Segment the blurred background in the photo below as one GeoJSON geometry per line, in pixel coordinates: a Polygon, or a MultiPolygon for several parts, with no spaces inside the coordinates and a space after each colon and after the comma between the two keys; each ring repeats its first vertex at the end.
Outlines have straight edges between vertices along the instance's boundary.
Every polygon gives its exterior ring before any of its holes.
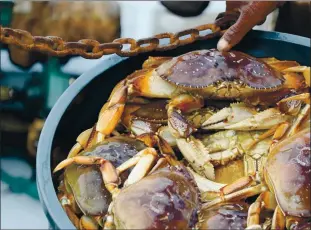
{"type": "MultiPolygon", "coordinates": [[[[35,161],[38,139],[45,120],[58,98],[77,77],[97,64],[99,60],[87,60],[79,57],[54,58],[35,52],[28,52],[15,47],[1,44],[0,96],[0,108],[1,112],[0,129],[1,173],[1,229],[48,229],[48,223],[41,208],[36,188],[35,175],[35,161]]],[[[157,33],[166,32],[174,32],[207,23],[212,23],[218,14],[225,11],[225,1],[165,3],[166,7],[161,2],[153,1],[117,1],[111,2],[103,1],[75,2],[57,1],[53,2],[7,1],[0,1],[1,25],[4,26],[26,30],[35,35],[45,36],[52,35],[61,37],[68,41],[75,41],[86,38],[95,39],[102,43],[111,41],[119,37],[131,37],[137,39],[151,36],[157,33]],[[196,3],[195,7],[189,6],[196,3]]],[[[270,14],[263,25],[254,27],[254,29],[273,31],[273,30],[310,37],[310,10],[310,4],[306,7],[305,2],[288,2],[283,8],[270,14]]]]}

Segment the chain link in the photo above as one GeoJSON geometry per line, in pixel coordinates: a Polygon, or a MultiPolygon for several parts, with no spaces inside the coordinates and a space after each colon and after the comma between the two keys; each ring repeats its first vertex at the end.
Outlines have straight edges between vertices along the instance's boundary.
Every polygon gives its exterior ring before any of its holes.
{"type": "Polygon", "coordinates": [[[0,25],[1,33],[0,42],[9,45],[15,45],[29,51],[32,50],[43,52],[53,56],[63,57],[70,55],[78,55],[88,59],[96,59],[100,58],[104,55],[112,54],[116,54],[123,57],[128,56],[134,56],[143,53],[153,51],[162,51],[174,49],[180,46],[192,43],[198,40],[203,40],[218,37],[223,34],[219,26],[212,24],[206,24],[194,28],[185,30],[175,33],[164,33],[158,34],[150,38],[136,40],[131,38],[119,38],[110,43],[101,43],[92,39],[83,39],[76,42],[65,42],[62,38],[54,36],[32,36],[29,32],[19,29],[5,28],[0,25]],[[165,45],[161,45],[161,40],[169,38],[169,44],[165,45]],[[129,45],[130,49],[124,49],[125,45],[129,45]]]}

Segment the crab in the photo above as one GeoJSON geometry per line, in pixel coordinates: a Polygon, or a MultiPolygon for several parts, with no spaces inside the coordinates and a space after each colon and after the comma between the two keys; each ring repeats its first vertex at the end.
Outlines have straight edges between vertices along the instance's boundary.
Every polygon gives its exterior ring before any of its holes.
{"type": "MultiPolygon", "coordinates": [[[[175,137],[188,142],[193,138],[192,134],[198,130],[187,118],[184,113],[190,113],[204,107],[204,100],[239,100],[249,105],[271,106],[289,94],[308,91],[307,83],[310,76],[310,68],[291,61],[280,61],[272,58],[258,59],[238,51],[222,52],[213,49],[194,51],[175,57],[165,57],[151,58],[144,62],[142,69],[136,71],[118,83],[112,92],[107,102],[102,108],[99,114],[94,135],[95,142],[99,142],[110,136],[120,122],[127,106],[133,98],[155,98],[169,100],[166,107],[167,113],[168,127],[171,135],[175,137]]],[[[84,148],[82,141],[78,138],[77,143],[71,151],[73,156],[84,148]]],[[[211,170],[209,163],[204,173],[211,170]]],[[[207,176],[212,179],[212,175],[207,176]]]]}
{"type": "Polygon", "coordinates": [[[199,215],[199,220],[197,224],[197,229],[245,229],[247,225],[247,216],[249,205],[245,202],[240,201],[238,202],[229,202],[217,205],[213,207],[201,209],[199,215]]]}
{"type": "MultiPolygon", "coordinates": [[[[275,147],[282,138],[291,136],[299,129],[307,126],[310,96],[307,92],[310,85],[310,68],[291,61],[280,61],[272,58],[258,59],[237,51],[222,53],[212,49],[191,52],[174,58],[168,57],[150,58],[143,65],[143,69],[136,71],[117,84],[106,103],[101,110],[95,127],[80,134],[75,145],[71,150],[68,158],[57,167],[55,171],[76,164],[100,165],[100,169],[106,189],[112,194],[112,200],[105,223],[106,228],[115,225],[122,228],[133,227],[173,227],[167,220],[181,214],[177,204],[170,207],[174,216],[166,216],[160,215],[146,221],[140,220],[145,214],[142,204],[146,203],[148,212],[156,213],[148,203],[157,195],[152,192],[157,191],[158,181],[173,181],[173,178],[179,178],[173,184],[173,192],[169,194],[169,198],[177,196],[187,204],[181,216],[180,227],[194,227],[193,215],[200,209],[201,203],[197,196],[207,194],[209,202],[203,205],[206,209],[227,200],[256,195],[262,192],[265,181],[265,167],[258,168],[260,180],[252,174],[246,177],[241,178],[235,183],[226,185],[207,180],[215,178],[214,166],[227,165],[241,155],[248,156],[261,144],[267,149],[271,141],[275,147]],[[79,152],[103,141],[113,134],[120,123],[138,134],[135,138],[144,142],[148,147],[116,168],[111,162],[103,157],[94,157],[80,158],[79,152]],[[215,137],[234,132],[240,136],[246,135],[247,149],[242,153],[229,152],[228,158],[224,158],[223,149],[215,151],[215,137]],[[199,114],[208,100],[240,100],[241,102],[209,115],[204,120],[196,123],[193,114],[199,114]],[[171,147],[165,140],[165,135],[161,135],[161,129],[169,130],[170,140],[174,140],[179,148],[194,170],[187,168],[177,160],[171,147]],[[149,107],[150,98],[163,99],[167,100],[165,109],[151,115],[151,120],[140,109],[143,104],[153,111],[158,107],[149,107]],[[207,137],[205,143],[195,137],[198,129],[210,131],[221,131],[207,137]],[[134,168],[121,188],[119,174],[134,165],[134,168]],[[144,194],[151,191],[151,196],[143,195],[141,204],[137,204],[135,193],[144,194]],[[190,198],[179,192],[182,185],[187,187],[186,193],[193,194],[190,198]],[[132,204],[137,208],[134,216],[128,215],[132,204]],[[153,149],[155,144],[162,154],[153,149]],[[193,151],[190,159],[188,152],[193,151]],[[238,114],[232,119],[232,113],[238,114]],[[126,201],[125,197],[134,197],[126,201]],[[256,136],[254,141],[248,140],[256,136]]],[[[265,151],[259,155],[262,162],[269,161],[269,155],[265,151]]],[[[268,194],[271,201],[269,208],[274,208],[274,199],[273,192],[268,194]]],[[[268,193],[264,193],[257,199],[265,199],[268,193]]],[[[159,191],[160,196],[166,195],[164,191],[159,191]]],[[[164,210],[170,204],[164,204],[164,210]]],[[[275,215],[279,215],[278,208],[275,215]]],[[[274,152],[272,147],[269,151],[274,152]]]]}
{"type": "Polygon", "coordinates": [[[53,172],[66,168],[74,166],[79,168],[82,165],[99,165],[102,176],[102,180],[107,190],[111,193],[112,201],[108,209],[108,215],[104,220],[102,219],[104,228],[134,229],[183,228],[194,227],[197,222],[197,211],[200,210],[201,203],[200,196],[201,192],[212,192],[219,193],[220,189],[225,185],[216,183],[198,175],[176,158],[173,150],[167,142],[157,135],[153,136],[150,134],[149,144],[157,139],[157,145],[161,155],[157,153],[156,148],[148,147],[138,152],[135,156],[121,164],[117,168],[108,160],[103,157],[95,156],[76,156],[66,159],[57,165],[53,172]],[[134,167],[125,181],[121,183],[120,173],[132,167],[134,167]]]}
{"type": "MultiPolygon", "coordinates": [[[[99,168],[95,165],[86,165],[72,164],[65,169],[62,182],[60,183],[58,197],[63,207],[70,219],[77,228],[86,229],[92,229],[97,228],[98,224],[101,224],[107,213],[109,205],[112,199],[111,195],[104,185],[101,176],[99,168]],[[82,217],[78,218],[78,216],[82,213],[82,217]]],[[[126,136],[115,136],[107,139],[100,143],[90,147],[75,156],[69,156],[66,160],[66,162],[75,161],[79,163],[89,163],[89,157],[103,157],[111,162],[116,168],[147,147],[143,142],[126,136]]],[[[125,171],[120,170],[119,174],[121,179],[125,179],[128,175],[128,171],[124,170],[125,171]]]]}
{"type": "MultiPolygon", "coordinates": [[[[113,90],[108,101],[101,110],[96,129],[98,133],[98,140],[103,139],[113,131],[122,116],[125,106],[129,98],[137,96],[149,98],[159,98],[170,99],[167,107],[169,124],[173,128],[175,136],[188,137],[194,130],[186,121],[180,112],[189,112],[204,106],[203,98],[212,99],[238,99],[256,105],[260,104],[265,105],[273,104],[293,90],[305,89],[305,81],[303,77],[297,76],[294,81],[292,75],[288,73],[284,74],[274,68],[265,62],[238,51],[233,51],[222,53],[213,49],[207,50],[193,51],[174,58],[162,58],[162,62],[154,68],[147,67],[135,72],[117,84],[113,90]],[[264,100],[267,98],[271,100],[264,100]]],[[[301,71],[302,67],[297,64],[297,71],[301,71]]],[[[309,71],[302,71],[307,75],[309,71]]]]}
{"type": "Polygon", "coordinates": [[[145,134],[152,133],[157,134],[166,140],[172,147],[176,147],[176,142],[174,138],[169,131],[167,124],[167,113],[165,108],[167,103],[165,100],[155,100],[145,104],[127,104],[124,111],[123,115],[121,119],[121,124],[135,136],[139,136],[145,134]]]}
{"type": "Polygon", "coordinates": [[[221,196],[214,199],[205,205],[205,208],[209,208],[215,205],[228,201],[245,198],[259,194],[255,202],[249,207],[247,223],[248,229],[256,229],[261,228],[259,220],[262,209],[274,209],[271,228],[274,229],[292,229],[296,226],[298,229],[302,226],[308,226],[311,216],[310,196],[311,188],[310,178],[311,174],[310,153],[310,127],[306,127],[305,124],[309,124],[309,121],[301,123],[303,128],[298,130],[290,136],[286,136],[280,141],[271,147],[266,163],[263,167],[263,180],[258,184],[254,184],[251,177],[246,178],[242,178],[237,181],[222,188],[221,190],[225,191],[221,196]]]}
{"type": "MultiPolygon", "coordinates": [[[[170,143],[171,146],[176,146],[176,142],[183,155],[190,163],[197,173],[218,182],[224,182],[217,174],[220,175],[219,171],[225,171],[230,174],[230,170],[225,170],[226,167],[216,168],[215,173],[211,173],[211,167],[210,162],[214,166],[222,166],[242,157],[244,157],[242,167],[238,171],[245,169],[243,176],[260,171],[265,162],[270,145],[291,126],[291,133],[299,123],[308,114],[309,108],[308,104],[304,105],[303,103],[308,102],[310,95],[308,93],[282,99],[279,103],[277,107],[268,109],[260,112],[258,108],[241,103],[233,103],[229,106],[218,111],[215,107],[208,107],[196,110],[189,114],[184,114],[188,121],[196,128],[200,128],[208,130],[224,130],[213,134],[201,135],[197,138],[190,137],[188,140],[181,138],[176,138],[170,134],[168,128],[165,124],[167,121],[167,115],[165,109],[166,101],[161,100],[157,100],[146,105],[140,105],[133,109],[125,110],[124,123],[127,128],[136,135],[142,135],[145,133],[157,133],[170,143]]],[[[232,178],[224,183],[231,183],[235,177],[231,177],[232,178]]],[[[236,174],[237,169],[233,168],[236,174]]],[[[257,178],[262,177],[257,174],[257,178]]]]}
{"type": "MultiPolygon", "coordinates": [[[[276,106],[265,110],[261,111],[253,107],[247,106],[243,103],[234,103],[222,109],[211,116],[203,123],[203,130],[216,131],[214,134],[202,135],[196,138],[191,137],[187,140],[183,138],[177,138],[176,141],[181,153],[198,173],[212,180],[216,179],[217,168],[214,174],[208,173],[206,169],[210,167],[210,163],[214,166],[225,166],[233,161],[238,160],[243,157],[245,175],[256,173],[258,181],[261,177],[261,168],[265,163],[270,146],[275,143],[285,135],[289,136],[296,132],[302,123],[309,120],[310,106],[310,93],[303,93],[301,94],[287,97],[278,102],[276,106]]],[[[230,170],[223,170],[230,174],[230,170]]],[[[219,183],[224,181],[215,180],[219,183]]],[[[241,168],[235,172],[243,170],[241,168]]],[[[227,180],[226,183],[233,182],[227,180]]]]}
{"type": "MultiPolygon", "coordinates": [[[[162,99],[155,99],[157,100],[151,101],[147,104],[133,104],[133,103],[126,105],[121,121],[122,125],[128,130],[135,136],[140,136],[145,134],[152,133],[156,134],[162,137],[165,141],[169,143],[171,147],[177,147],[176,139],[171,133],[167,123],[168,120],[166,107],[167,105],[167,101],[162,99]]],[[[210,117],[218,111],[216,107],[212,106],[207,106],[209,107],[202,108],[186,114],[187,120],[196,128],[200,128],[203,123],[210,117]]]]}

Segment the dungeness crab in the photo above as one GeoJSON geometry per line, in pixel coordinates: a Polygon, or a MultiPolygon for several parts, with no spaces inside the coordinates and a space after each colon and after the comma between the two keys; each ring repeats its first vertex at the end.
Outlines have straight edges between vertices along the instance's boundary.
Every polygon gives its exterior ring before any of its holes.
{"type": "MultiPolygon", "coordinates": [[[[65,167],[68,175],[70,167],[91,167],[100,173],[106,190],[110,192],[112,201],[108,209],[104,204],[107,215],[90,214],[92,219],[99,216],[105,228],[140,229],[175,228],[182,229],[195,227],[202,228],[215,226],[215,219],[227,218],[222,213],[229,213],[239,222],[223,222],[225,227],[258,227],[260,210],[262,202],[266,202],[266,209],[276,209],[271,223],[267,220],[262,226],[270,223],[272,227],[285,227],[281,217],[288,216],[287,219],[300,221],[298,226],[305,226],[304,217],[310,217],[310,207],[304,201],[309,201],[305,193],[310,187],[305,180],[301,181],[301,189],[296,191],[288,189],[288,194],[281,189],[289,185],[294,187],[294,180],[288,181],[280,175],[282,165],[287,166],[291,161],[298,171],[295,175],[307,172],[298,165],[301,157],[297,151],[286,152],[286,146],[297,145],[308,148],[307,143],[310,121],[310,67],[301,66],[295,61],[280,61],[274,58],[255,58],[238,51],[222,52],[212,49],[194,51],[175,57],[153,57],[144,62],[142,69],[135,72],[119,82],[113,90],[108,100],[99,113],[98,120],[94,127],[81,133],[66,159],[57,166],[55,172],[65,167]],[[109,143],[112,134],[124,138],[123,130],[128,135],[144,144],[145,148],[137,150],[137,154],[117,165],[106,156],[100,155],[84,155],[93,146],[99,146],[109,143]],[[224,167],[227,174],[226,165],[239,160],[242,156],[247,169],[236,167],[237,171],[243,171],[243,177],[232,183],[222,184],[207,179],[215,180],[215,167],[224,167]],[[229,106],[220,108],[207,107],[212,100],[219,104],[222,99],[230,101],[229,106]],[[186,167],[182,161],[177,160],[172,147],[181,152],[190,166],[186,167]],[[249,206],[241,199],[258,195],[256,202],[249,206]],[[121,173],[127,171],[130,167],[135,167],[126,178],[120,179],[121,173]],[[298,196],[302,199],[303,204],[290,200],[298,196]],[[292,204],[296,204],[293,211],[288,210],[292,204]],[[273,172],[276,167],[280,172],[273,172]]],[[[86,226],[89,215],[80,219],[80,226],[86,226]]],[[[76,199],[81,211],[86,214],[78,200],[76,199]]],[[[69,181],[64,181],[71,190],[75,189],[72,185],[68,186],[69,181]]]]}

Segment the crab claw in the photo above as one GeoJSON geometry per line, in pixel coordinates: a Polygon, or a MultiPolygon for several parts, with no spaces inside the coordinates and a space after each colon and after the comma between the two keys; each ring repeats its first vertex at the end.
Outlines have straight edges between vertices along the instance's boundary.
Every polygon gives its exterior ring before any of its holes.
{"type": "Polygon", "coordinates": [[[201,176],[192,170],[191,167],[187,167],[187,168],[191,174],[192,174],[194,178],[197,183],[198,187],[199,188],[201,192],[219,192],[222,190],[220,189],[224,187],[228,184],[218,183],[214,181],[209,180],[201,176]]]}
{"type": "Polygon", "coordinates": [[[76,156],[74,157],[68,158],[59,163],[55,168],[53,172],[54,173],[74,163],[78,164],[89,165],[102,164],[106,161],[103,158],[94,156],[76,156]]]}
{"type": "Polygon", "coordinates": [[[208,151],[205,148],[205,147],[201,141],[191,136],[187,140],[183,138],[178,138],[176,139],[177,145],[181,152],[185,158],[190,164],[195,171],[197,173],[202,176],[203,176],[208,179],[213,180],[215,179],[215,172],[214,167],[211,162],[210,163],[211,158],[208,151]]]}
{"type": "Polygon", "coordinates": [[[284,73],[288,73],[295,72],[302,73],[304,77],[306,85],[307,84],[310,88],[310,67],[304,66],[294,66],[283,70],[284,73]]]}
{"type": "Polygon", "coordinates": [[[236,130],[265,130],[270,129],[273,127],[289,120],[290,116],[282,113],[277,109],[275,108],[270,108],[252,116],[252,117],[246,119],[232,125],[229,125],[225,127],[225,129],[236,130]]]}
{"type": "Polygon", "coordinates": [[[280,106],[285,103],[287,102],[298,101],[302,101],[307,104],[310,104],[310,93],[303,93],[301,94],[300,94],[292,96],[289,97],[281,100],[276,104],[279,106],[280,106]]]}
{"type": "Polygon", "coordinates": [[[234,124],[251,117],[258,112],[254,108],[246,106],[244,103],[233,103],[229,105],[231,106],[222,109],[213,115],[202,124],[203,128],[208,130],[215,129],[224,129],[226,126],[234,124]]]}
{"type": "Polygon", "coordinates": [[[190,123],[186,117],[185,117],[183,113],[187,112],[191,112],[201,108],[204,106],[204,100],[202,97],[196,96],[197,97],[187,94],[181,94],[171,100],[168,105],[168,125],[171,131],[172,135],[176,137],[177,138],[187,138],[193,133],[197,131],[197,130],[191,122],[190,123]]]}

